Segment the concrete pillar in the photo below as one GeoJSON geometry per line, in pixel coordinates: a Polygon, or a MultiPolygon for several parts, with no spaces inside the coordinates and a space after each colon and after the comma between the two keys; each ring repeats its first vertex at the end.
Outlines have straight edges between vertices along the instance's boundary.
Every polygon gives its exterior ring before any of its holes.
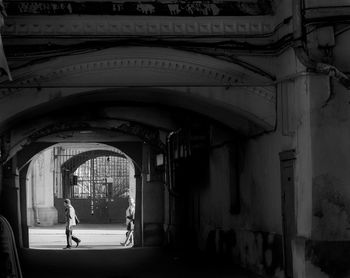
{"type": "Polygon", "coordinates": [[[3,168],[1,164],[0,166],[0,199],[1,199],[3,188],[3,168]]]}
{"type": "Polygon", "coordinates": [[[163,224],[164,222],[164,184],[158,180],[153,182],[147,182],[144,187],[144,240],[145,246],[158,246],[163,244],[164,230],[163,224]]]}
{"type": "Polygon", "coordinates": [[[30,227],[35,226],[35,216],[33,206],[33,192],[32,175],[32,171],[29,171],[29,173],[27,173],[25,183],[26,188],[27,210],[27,225],[30,227]]]}
{"type": "Polygon", "coordinates": [[[135,235],[135,246],[157,246],[162,244],[164,232],[163,226],[164,222],[164,187],[163,182],[158,179],[154,180],[149,176],[149,164],[152,150],[148,144],[143,144],[142,157],[142,168],[141,173],[138,169],[135,176],[136,180],[136,212],[135,235]]]}
{"type": "Polygon", "coordinates": [[[135,202],[136,206],[135,211],[135,218],[134,239],[134,246],[138,247],[142,246],[142,217],[141,219],[142,212],[141,201],[140,203],[142,192],[142,179],[140,171],[137,169],[135,169],[135,173],[136,191],[136,198],[135,202]]]}
{"type": "Polygon", "coordinates": [[[33,161],[29,171],[28,178],[28,195],[32,195],[32,200],[30,200],[28,204],[32,203],[32,211],[28,205],[28,213],[34,214],[33,217],[34,217],[33,224],[39,226],[51,226],[58,223],[58,214],[57,210],[54,206],[54,194],[53,173],[51,157],[52,155],[52,150],[50,149],[38,155],[38,157],[33,161]],[[32,190],[30,194],[30,189],[32,190]]]}
{"type": "Polygon", "coordinates": [[[164,184],[160,175],[156,174],[156,170],[154,166],[156,157],[155,152],[150,145],[144,145],[144,161],[143,165],[146,166],[144,171],[144,175],[143,182],[144,180],[143,193],[143,208],[144,242],[144,246],[158,246],[163,244],[164,234],[164,184]]]}
{"type": "Polygon", "coordinates": [[[29,239],[28,222],[27,195],[26,182],[26,178],[28,170],[28,164],[20,168],[19,177],[20,194],[21,212],[21,219],[22,233],[23,247],[28,248],[29,248],[29,239]]]}
{"type": "Polygon", "coordinates": [[[129,165],[129,196],[133,198],[135,201],[136,195],[136,185],[135,172],[135,168],[132,162],[130,161],[128,161],[129,165]]]}
{"type": "Polygon", "coordinates": [[[6,217],[10,224],[13,230],[15,237],[16,243],[18,247],[23,247],[22,232],[21,214],[20,205],[21,207],[20,198],[19,173],[17,167],[17,156],[14,156],[9,163],[4,166],[3,173],[2,185],[3,189],[2,192],[0,206],[1,204],[1,213],[6,217]]]}

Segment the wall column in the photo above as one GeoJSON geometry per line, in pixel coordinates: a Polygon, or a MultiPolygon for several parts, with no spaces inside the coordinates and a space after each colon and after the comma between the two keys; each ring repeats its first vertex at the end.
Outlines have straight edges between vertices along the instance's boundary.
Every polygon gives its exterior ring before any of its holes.
{"type": "Polygon", "coordinates": [[[51,167],[51,158],[52,150],[49,150],[39,154],[38,158],[34,161],[30,168],[32,178],[31,183],[32,181],[33,197],[33,206],[35,217],[34,215],[35,220],[34,224],[42,226],[51,226],[58,223],[58,214],[57,210],[54,206],[53,178],[52,177],[53,173],[51,167]]]}
{"type": "Polygon", "coordinates": [[[143,199],[144,207],[143,205],[144,217],[144,246],[159,246],[163,244],[164,236],[164,184],[162,172],[158,171],[156,168],[156,150],[149,145],[144,145],[144,163],[145,167],[144,174],[143,199]]]}
{"type": "Polygon", "coordinates": [[[3,171],[4,171],[3,175],[2,184],[3,188],[1,198],[1,213],[6,217],[10,224],[13,230],[15,236],[16,242],[18,247],[23,247],[22,232],[21,214],[20,205],[21,205],[20,200],[19,172],[17,166],[17,156],[14,156],[4,167],[3,171]]]}
{"type": "Polygon", "coordinates": [[[140,171],[135,166],[135,172],[136,192],[136,198],[135,202],[136,206],[135,211],[135,215],[134,242],[134,246],[138,247],[142,246],[142,221],[141,217],[142,211],[141,203],[142,187],[142,179],[140,171]]]}
{"type": "Polygon", "coordinates": [[[29,246],[29,240],[28,221],[28,213],[30,213],[34,210],[31,207],[31,211],[28,207],[27,190],[27,183],[26,179],[28,168],[28,164],[24,167],[25,168],[20,170],[19,175],[20,196],[21,208],[22,237],[23,241],[23,247],[28,248],[29,246]]]}

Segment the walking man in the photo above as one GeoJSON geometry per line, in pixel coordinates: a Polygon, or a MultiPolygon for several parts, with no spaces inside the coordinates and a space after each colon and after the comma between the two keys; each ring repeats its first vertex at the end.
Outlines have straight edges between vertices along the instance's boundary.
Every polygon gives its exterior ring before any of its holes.
{"type": "Polygon", "coordinates": [[[75,210],[71,203],[70,199],[66,199],[64,200],[65,212],[65,216],[66,228],[65,232],[66,234],[67,244],[65,248],[62,249],[70,249],[72,246],[72,240],[76,243],[76,247],[78,247],[81,241],[80,239],[72,235],[73,230],[73,226],[80,222],[79,221],[76,215],[75,210]]]}
{"type": "Polygon", "coordinates": [[[121,242],[122,247],[123,246],[127,246],[135,244],[134,243],[134,230],[135,212],[135,202],[133,198],[129,198],[129,206],[126,211],[126,219],[127,229],[126,238],[124,242],[121,242]]]}

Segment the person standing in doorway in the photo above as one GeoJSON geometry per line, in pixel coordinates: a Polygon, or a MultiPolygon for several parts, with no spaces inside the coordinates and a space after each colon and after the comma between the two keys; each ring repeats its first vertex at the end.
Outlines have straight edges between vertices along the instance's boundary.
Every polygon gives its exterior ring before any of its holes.
{"type": "Polygon", "coordinates": [[[80,239],[72,235],[73,230],[73,226],[77,226],[75,225],[80,222],[79,221],[76,215],[75,210],[71,203],[70,199],[65,199],[64,201],[65,211],[65,215],[66,231],[65,229],[67,243],[66,247],[63,249],[70,249],[72,246],[72,240],[76,243],[76,247],[78,247],[81,241],[80,239]]]}
{"type": "Polygon", "coordinates": [[[123,246],[127,245],[125,246],[133,245],[134,241],[134,230],[135,212],[135,202],[133,198],[129,198],[129,205],[126,211],[126,220],[127,230],[126,237],[125,241],[120,244],[123,246]]]}

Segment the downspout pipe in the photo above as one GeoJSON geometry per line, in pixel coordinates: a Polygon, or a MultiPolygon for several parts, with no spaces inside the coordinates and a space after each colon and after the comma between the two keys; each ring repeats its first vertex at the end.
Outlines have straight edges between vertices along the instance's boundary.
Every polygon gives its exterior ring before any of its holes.
{"type": "Polygon", "coordinates": [[[298,59],[307,69],[321,74],[325,74],[338,80],[346,89],[350,89],[350,81],[349,77],[334,66],[329,64],[324,63],[313,60],[309,55],[307,51],[306,39],[306,35],[303,28],[303,16],[304,0],[292,0],[293,10],[293,37],[294,41],[293,48],[298,59]]]}
{"type": "Polygon", "coordinates": [[[165,184],[168,190],[169,201],[168,214],[168,221],[166,231],[167,237],[168,239],[168,243],[171,243],[171,232],[170,230],[173,223],[172,211],[171,206],[172,208],[172,197],[178,195],[174,193],[173,188],[173,164],[172,157],[171,153],[172,153],[171,145],[172,137],[182,130],[180,128],[179,130],[170,132],[167,136],[166,141],[167,148],[166,149],[166,161],[165,159],[166,166],[165,164],[166,177],[165,184]]]}
{"type": "Polygon", "coordinates": [[[166,142],[167,142],[167,154],[166,158],[167,164],[166,170],[168,175],[167,174],[167,178],[166,182],[168,187],[169,193],[172,187],[172,163],[170,155],[171,155],[171,139],[172,137],[175,133],[175,131],[173,131],[168,134],[166,142]]]}
{"type": "Polygon", "coordinates": [[[315,69],[316,67],[316,62],[311,59],[308,55],[306,45],[306,36],[304,35],[303,28],[303,15],[302,17],[303,9],[303,5],[304,1],[302,0],[292,0],[293,14],[293,36],[294,42],[293,47],[296,55],[299,60],[306,68],[311,69],[315,69]]]}
{"type": "Polygon", "coordinates": [[[167,137],[167,157],[166,161],[167,161],[168,176],[167,183],[170,194],[177,195],[173,190],[174,182],[173,172],[174,168],[174,164],[173,164],[171,152],[172,152],[171,147],[171,140],[174,135],[178,134],[181,130],[181,128],[177,130],[170,132],[167,137]]]}

